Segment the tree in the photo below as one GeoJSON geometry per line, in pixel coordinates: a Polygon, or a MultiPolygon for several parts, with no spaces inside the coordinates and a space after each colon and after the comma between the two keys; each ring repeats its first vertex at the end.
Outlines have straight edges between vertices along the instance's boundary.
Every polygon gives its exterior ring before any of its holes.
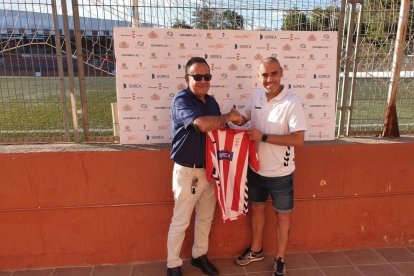
{"type": "Polygon", "coordinates": [[[243,16],[237,14],[235,11],[225,10],[222,14],[221,30],[222,29],[227,29],[240,30],[244,29],[244,20],[243,16]]]}
{"type": "Polygon", "coordinates": [[[308,18],[309,23],[310,27],[310,30],[317,31],[337,31],[339,27],[339,16],[340,12],[339,8],[331,6],[329,6],[324,9],[319,7],[314,8],[311,12],[308,18]]]}
{"type": "Polygon", "coordinates": [[[182,20],[176,19],[172,26],[172,28],[183,29],[193,29],[191,28],[193,27],[188,24],[187,24],[185,20],[182,20]]]}
{"type": "Polygon", "coordinates": [[[218,19],[217,21],[218,16],[217,11],[213,9],[211,9],[206,6],[203,7],[198,9],[194,12],[194,19],[195,25],[193,26],[197,29],[218,29],[218,19]]]}
{"type": "Polygon", "coordinates": [[[200,29],[232,29],[239,30],[244,29],[244,18],[235,11],[227,10],[221,12],[217,10],[209,8],[205,6],[205,7],[196,10],[193,15],[194,15],[195,28],[200,29]]]}
{"type": "Polygon", "coordinates": [[[306,14],[298,9],[297,7],[292,8],[294,9],[287,11],[285,15],[284,13],[283,19],[282,30],[306,30],[307,21],[308,21],[306,14]]]}

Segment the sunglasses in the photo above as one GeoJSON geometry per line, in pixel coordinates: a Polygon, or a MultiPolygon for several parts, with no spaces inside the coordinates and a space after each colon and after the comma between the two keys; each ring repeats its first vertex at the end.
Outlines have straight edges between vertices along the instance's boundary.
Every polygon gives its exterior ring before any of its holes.
{"type": "Polygon", "coordinates": [[[190,75],[189,73],[189,76],[194,77],[192,78],[196,81],[201,81],[204,76],[204,80],[206,81],[210,81],[212,79],[212,75],[211,74],[207,74],[201,75],[203,74],[198,74],[190,75]]]}

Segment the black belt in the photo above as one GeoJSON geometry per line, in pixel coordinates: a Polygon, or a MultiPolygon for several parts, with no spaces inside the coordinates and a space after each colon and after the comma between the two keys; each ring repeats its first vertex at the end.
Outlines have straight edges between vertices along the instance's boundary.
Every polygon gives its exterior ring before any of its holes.
{"type": "Polygon", "coordinates": [[[181,166],[192,168],[205,168],[205,165],[199,165],[187,163],[178,162],[174,162],[177,164],[181,166]]]}

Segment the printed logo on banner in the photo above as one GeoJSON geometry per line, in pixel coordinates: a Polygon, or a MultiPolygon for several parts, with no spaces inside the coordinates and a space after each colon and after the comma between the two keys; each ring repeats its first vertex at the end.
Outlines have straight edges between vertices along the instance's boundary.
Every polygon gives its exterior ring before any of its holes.
{"type": "Polygon", "coordinates": [[[123,83],[123,88],[126,89],[137,89],[142,88],[142,85],[138,83],[123,83]]]}
{"type": "Polygon", "coordinates": [[[330,40],[330,35],[328,34],[323,34],[323,36],[321,40],[322,41],[330,41],[331,39],[330,40]]]}
{"type": "Polygon", "coordinates": [[[177,84],[177,89],[180,91],[185,89],[186,87],[186,85],[182,83],[181,82],[178,86],[177,84]]]}
{"type": "Polygon", "coordinates": [[[222,55],[218,54],[206,54],[204,55],[206,60],[210,58],[211,59],[221,59],[222,57],[222,55]]]}
{"type": "Polygon", "coordinates": [[[218,39],[228,39],[230,38],[226,36],[226,32],[222,32],[220,36],[218,36],[218,39]]]}
{"type": "Polygon", "coordinates": [[[253,47],[249,44],[233,44],[235,45],[234,47],[235,51],[237,49],[250,49],[253,47]]]}
{"type": "Polygon", "coordinates": [[[123,74],[122,77],[127,78],[139,78],[145,74],[135,73],[131,73],[129,74],[123,74]]]}
{"type": "Polygon", "coordinates": [[[163,140],[164,138],[164,136],[160,135],[153,135],[149,136],[151,135],[146,135],[147,140],[163,140]]]}
{"type": "Polygon", "coordinates": [[[192,50],[203,50],[203,47],[200,47],[200,43],[196,42],[194,46],[193,48],[192,46],[192,50]]]}
{"type": "Polygon", "coordinates": [[[179,55],[178,59],[179,57],[179,59],[183,59],[187,60],[193,57],[193,55],[191,54],[187,54],[183,55],[179,55]]]}
{"type": "Polygon", "coordinates": [[[250,98],[250,94],[246,93],[242,93],[244,94],[240,94],[239,100],[241,101],[244,100],[248,100],[250,98]]]}
{"type": "Polygon", "coordinates": [[[207,32],[205,38],[208,39],[212,39],[213,37],[212,33],[208,32],[208,34],[207,32]]]}
{"type": "Polygon", "coordinates": [[[121,41],[123,42],[119,43],[119,48],[120,48],[124,49],[129,48],[129,44],[125,41],[121,41]]]}
{"type": "Polygon", "coordinates": [[[127,142],[133,142],[138,140],[138,136],[136,135],[127,135],[127,142]]]}
{"type": "Polygon", "coordinates": [[[305,89],[305,85],[303,84],[288,84],[288,89],[305,89]]]}
{"type": "Polygon", "coordinates": [[[168,59],[166,60],[171,59],[175,59],[171,52],[167,52],[165,56],[164,55],[163,59],[168,59]]]}
{"type": "Polygon", "coordinates": [[[242,34],[236,33],[234,37],[236,39],[242,40],[245,39],[249,39],[257,37],[255,33],[240,33],[242,34]]]}
{"type": "Polygon", "coordinates": [[[292,48],[289,44],[285,44],[284,46],[283,44],[282,50],[285,51],[291,51],[292,49],[292,48]]]}
{"type": "Polygon", "coordinates": [[[308,70],[308,69],[305,65],[304,63],[300,64],[300,67],[297,69],[303,71],[304,70],[308,70]]]}
{"type": "Polygon", "coordinates": [[[218,66],[214,63],[211,64],[211,69],[212,71],[217,70],[221,70],[222,69],[221,66],[218,66]]]}
{"type": "Polygon", "coordinates": [[[132,106],[129,104],[125,104],[122,108],[122,110],[127,112],[132,111],[132,106]]]}
{"type": "Polygon", "coordinates": [[[145,42],[143,41],[138,41],[135,46],[135,49],[146,49],[145,44],[145,42]]]}
{"type": "Polygon", "coordinates": [[[322,59],[323,60],[332,60],[332,59],[327,52],[322,59]]]}
{"type": "Polygon", "coordinates": [[[260,34],[259,36],[260,40],[272,39],[276,39],[278,38],[276,34],[260,34]]]}
{"type": "Polygon", "coordinates": [[[175,39],[174,34],[174,32],[172,31],[167,31],[164,36],[165,39],[175,39]]]}
{"type": "Polygon", "coordinates": [[[315,58],[314,54],[311,53],[311,55],[310,53],[308,59],[311,60],[315,60],[315,58]]]}
{"type": "Polygon", "coordinates": [[[152,101],[156,101],[160,100],[160,95],[156,93],[155,93],[151,95],[150,98],[152,101]]]}
{"type": "Polygon", "coordinates": [[[323,92],[321,95],[320,99],[329,99],[329,95],[331,95],[327,92],[323,92]]]}
{"type": "Polygon", "coordinates": [[[157,69],[164,70],[169,68],[173,66],[173,64],[170,64],[163,63],[159,64],[153,64],[151,68],[153,69],[157,69]]]}
{"type": "Polygon", "coordinates": [[[317,38],[314,34],[310,34],[307,38],[308,41],[316,41],[317,39],[317,38]]]}
{"type": "Polygon", "coordinates": [[[168,110],[172,108],[169,106],[155,106],[155,109],[158,110],[168,110]]]}
{"type": "Polygon", "coordinates": [[[182,37],[188,37],[192,38],[201,37],[201,36],[200,34],[188,33],[180,33],[179,36],[182,37]]]}
{"type": "Polygon", "coordinates": [[[326,69],[327,65],[328,64],[317,64],[315,68],[315,70],[326,69]]]}
{"type": "Polygon", "coordinates": [[[313,93],[309,93],[305,95],[305,99],[311,100],[315,98],[315,95],[313,93]]]}
{"type": "Polygon", "coordinates": [[[232,71],[236,71],[238,68],[236,64],[233,63],[229,65],[228,70],[232,71]]]}
{"type": "Polygon", "coordinates": [[[263,56],[259,53],[258,53],[254,55],[254,60],[259,61],[263,60],[263,56]]]}
{"type": "Polygon", "coordinates": [[[306,76],[306,74],[302,73],[298,74],[296,74],[295,79],[296,80],[300,79],[304,79],[306,76]]]}
{"type": "Polygon", "coordinates": [[[229,44],[223,44],[219,43],[217,44],[209,44],[207,48],[212,49],[222,49],[227,48],[225,47],[229,44]]]}
{"type": "Polygon", "coordinates": [[[151,74],[151,78],[154,79],[169,79],[170,77],[170,75],[164,74],[154,75],[156,74],[151,74]]]}
{"type": "Polygon", "coordinates": [[[157,39],[158,38],[158,34],[154,31],[152,31],[148,33],[148,38],[153,39],[157,39]]]}
{"type": "Polygon", "coordinates": [[[179,44],[178,48],[181,49],[186,49],[185,44],[186,43],[183,42],[179,43],[179,44]]]}
{"type": "Polygon", "coordinates": [[[303,43],[299,45],[299,51],[307,51],[307,45],[303,43]]]}
{"type": "Polygon", "coordinates": [[[174,46],[171,44],[157,43],[154,43],[150,44],[150,47],[153,48],[171,48],[174,46]]]}
{"type": "Polygon", "coordinates": [[[303,56],[293,55],[287,55],[282,57],[284,58],[282,59],[303,59],[303,56]]]}
{"type": "Polygon", "coordinates": [[[331,75],[327,74],[320,74],[318,75],[316,74],[315,73],[313,78],[315,79],[319,78],[317,79],[330,79],[331,77],[331,75]]]}
{"type": "Polygon", "coordinates": [[[159,131],[162,130],[168,130],[170,127],[170,125],[161,124],[163,125],[158,125],[158,129],[159,131]]]}

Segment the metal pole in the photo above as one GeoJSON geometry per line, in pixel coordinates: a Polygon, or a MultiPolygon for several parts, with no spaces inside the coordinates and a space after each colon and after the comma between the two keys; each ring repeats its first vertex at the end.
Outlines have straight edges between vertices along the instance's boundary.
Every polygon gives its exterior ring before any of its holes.
{"type": "Polygon", "coordinates": [[[78,73],[79,85],[79,89],[81,102],[82,118],[84,138],[86,142],[89,140],[89,124],[88,115],[87,102],[85,82],[84,68],[83,55],[82,43],[80,26],[80,22],[78,6],[78,0],[72,0],[73,19],[74,23],[75,38],[77,59],[78,73]]]}
{"type": "Polygon", "coordinates": [[[132,15],[132,27],[139,27],[139,21],[138,0],[133,0],[132,15]]]}
{"type": "Polygon", "coordinates": [[[56,0],[52,0],[52,11],[55,30],[55,41],[57,60],[58,70],[60,85],[61,95],[62,107],[63,119],[65,131],[65,141],[69,141],[70,137],[69,136],[69,131],[68,112],[67,107],[65,87],[64,74],[62,54],[61,43],[60,39],[59,24],[57,14],[56,0]]]}
{"type": "Polygon", "coordinates": [[[336,88],[337,94],[336,99],[336,110],[339,110],[339,105],[338,107],[339,99],[338,101],[340,91],[339,78],[340,78],[341,66],[341,54],[343,46],[344,28],[344,23],[346,11],[346,0],[342,0],[341,3],[341,9],[339,21],[338,35],[337,54],[337,60],[336,77],[336,81],[337,87],[336,88]]]}
{"type": "Polygon", "coordinates": [[[342,90],[342,93],[340,101],[340,105],[338,109],[340,113],[339,116],[339,124],[338,128],[337,137],[341,136],[343,133],[345,118],[347,112],[349,112],[349,107],[347,104],[346,100],[348,97],[349,75],[352,59],[351,51],[353,42],[352,40],[353,36],[353,32],[355,24],[354,22],[356,6],[356,1],[352,0],[348,0],[347,3],[351,2],[350,12],[348,24],[348,29],[346,46],[345,51],[345,59],[346,59],[344,71],[342,90]]]}
{"type": "Polygon", "coordinates": [[[410,6],[410,0],[402,0],[401,3],[397,33],[393,57],[391,74],[387,100],[387,108],[384,120],[384,126],[383,131],[381,137],[400,137],[398,122],[396,106],[396,101],[400,75],[404,46],[405,48],[405,41],[406,33],[408,22],[408,18],[410,6]]]}
{"type": "Polygon", "coordinates": [[[74,139],[75,143],[79,143],[79,139],[78,122],[76,104],[76,98],[74,90],[74,78],[73,65],[72,56],[71,41],[69,28],[68,19],[67,5],[66,0],[61,0],[64,29],[64,38],[66,50],[67,61],[68,69],[69,85],[70,91],[71,109],[72,113],[73,125],[74,139]]]}
{"type": "Polygon", "coordinates": [[[348,136],[349,134],[351,124],[352,116],[352,112],[354,96],[355,89],[356,83],[356,78],[358,59],[358,52],[360,39],[360,35],[362,27],[363,4],[361,0],[357,24],[357,31],[355,44],[352,69],[353,69],[349,99],[349,107],[348,112],[349,112],[347,120],[345,132],[345,136],[348,136]]]}

